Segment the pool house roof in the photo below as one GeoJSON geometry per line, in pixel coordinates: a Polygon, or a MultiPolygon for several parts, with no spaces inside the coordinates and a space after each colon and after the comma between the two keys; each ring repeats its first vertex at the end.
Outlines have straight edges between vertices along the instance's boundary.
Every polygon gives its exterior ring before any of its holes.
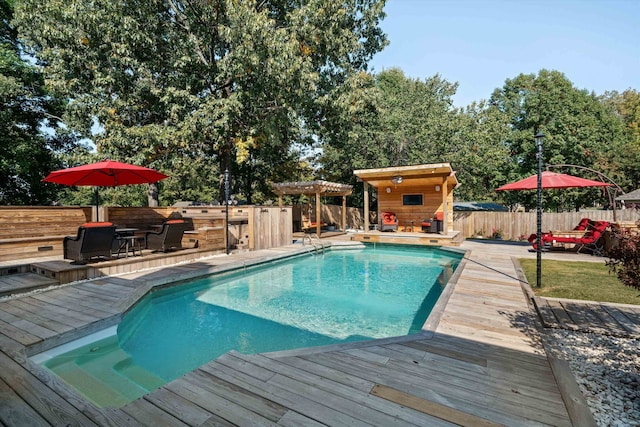
{"type": "Polygon", "coordinates": [[[439,163],[437,164],[427,164],[407,166],[402,166],[372,169],[356,170],[353,172],[359,179],[366,182],[376,188],[381,186],[398,185],[403,183],[415,186],[427,186],[441,184],[445,178],[450,188],[455,188],[459,184],[454,171],[449,163],[439,163]]]}

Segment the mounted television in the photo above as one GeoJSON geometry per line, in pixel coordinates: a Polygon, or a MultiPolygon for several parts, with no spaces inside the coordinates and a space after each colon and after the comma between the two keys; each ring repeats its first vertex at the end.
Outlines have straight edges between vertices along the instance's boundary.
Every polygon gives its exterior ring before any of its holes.
{"type": "Polygon", "coordinates": [[[422,205],[423,203],[423,195],[421,194],[404,194],[403,197],[403,205],[408,206],[422,205]]]}

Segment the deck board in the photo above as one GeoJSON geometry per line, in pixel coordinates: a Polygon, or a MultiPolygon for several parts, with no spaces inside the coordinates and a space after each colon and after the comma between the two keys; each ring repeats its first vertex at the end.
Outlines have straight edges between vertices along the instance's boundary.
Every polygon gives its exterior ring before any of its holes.
{"type": "Polygon", "coordinates": [[[153,393],[147,395],[143,398],[152,403],[159,408],[192,426],[199,426],[212,417],[213,413],[206,410],[175,393],[165,388],[161,388],[153,393]]]}
{"type": "Polygon", "coordinates": [[[623,304],[601,303],[553,298],[533,297],[539,318],[544,326],[550,328],[566,329],[575,331],[590,332],[607,335],[640,338],[640,317],[635,317],[635,307],[623,304]]]}
{"type": "Polygon", "coordinates": [[[402,405],[453,423],[457,425],[469,427],[498,427],[502,425],[481,418],[465,412],[453,409],[447,406],[432,402],[392,388],[380,385],[376,385],[372,391],[372,394],[402,405]]]}
{"type": "Polygon", "coordinates": [[[333,408],[343,408],[343,411],[351,411],[349,415],[357,415],[359,419],[379,425],[397,425],[414,424],[420,420],[406,416],[397,410],[396,406],[391,406],[382,401],[371,399],[369,395],[371,387],[365,390],[350,387],[350,386],[287,364],[277,359],[271,359],[261,356],[255,355],[248,357],[234,352],[233,355],[243,360],[252,362],[277,373],[269,382],[277,384],[290,390],[301,389],[306,396],[315,396],[315,400],[324,404],[330,403],[333,408]]]}
{"type": "Polygon", "coordinates": [[[19,273],[11,275],[0,275],[0,296],[9,295],[29,290],[39,289],[58,284],[57,280],[49,278],[33,273],[19,273]]]}
{"type": "Polygon", "coordinates": [[[5,409],[0,412],[0,423],[4,426],[50,426],[49,422],[28,405],[26,401],[21,397],[4,381],[0,378],[0,401],[5,409]]]}
{"type": "Polygon", "coordinates": [[[56,425],[76,425],[91,426],[96,424],[48,387],[32,375],[27,373],[13,360],[2,352],[0,352],[0,365],[2,368],[0,371],[0,379],[6,383],[21,399],[41,417],[50,423],[56,425]]]}

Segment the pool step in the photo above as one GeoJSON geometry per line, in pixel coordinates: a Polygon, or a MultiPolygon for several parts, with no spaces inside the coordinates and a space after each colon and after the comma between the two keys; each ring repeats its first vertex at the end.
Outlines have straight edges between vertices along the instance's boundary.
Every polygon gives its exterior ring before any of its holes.
{"type": "Polygon", "coordinates": [[[92,358],[84,356],[80,358],[73,358],[66,362],[58,365],[54,370],[63,380],[73,386],[96,404],[103,407],[115,407],[124,405],[161,386],[167,382],[155,375],[134,364],[130,356],[121,349],[112,349],[98,357],[92,358]]]}

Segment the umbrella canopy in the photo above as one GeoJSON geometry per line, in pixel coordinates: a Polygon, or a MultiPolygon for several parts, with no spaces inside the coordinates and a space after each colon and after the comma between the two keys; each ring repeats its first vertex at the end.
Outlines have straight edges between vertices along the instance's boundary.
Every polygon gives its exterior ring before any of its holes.
{"type": "MultiPolygon", "coordinates": [[[[556,173],[548,171],[544,171],[542,174],[542,189],[556,189],[580,187],[602,187],[611,186],[611,184],[606,183],[565,174],[556,173]]],[[[496,191],[521,190],[533,190],[537,189],[537,174],[518,181],[504,185],[496,189],[496,191]]]]}
{"type": "Polygon", "coordinates": [[[168,176],[149,168],[108,160],[99,162],[55,171],[54,171],[42,180],[45,182],[49,182],[72,186],[94,186],[96,199],[96,221],[98,221],[98,192],[97,187],[101,186],[108,187],[137,184],[153,183],[168,177],[168,176]]]}
{"type": "Polygon", "coordinates": [[[43,181],[61,184],[71,186],[100,186],[113,187],[123,185],[153,183],[168,177],[168,176],[149,168],[108,160],[95,163],[64,169],[51,172],[43,181]]]}

